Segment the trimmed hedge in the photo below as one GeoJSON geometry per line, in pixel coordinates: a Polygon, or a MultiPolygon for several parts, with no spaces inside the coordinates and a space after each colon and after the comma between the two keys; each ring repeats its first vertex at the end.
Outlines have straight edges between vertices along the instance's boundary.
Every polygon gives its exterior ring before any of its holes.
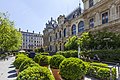
{"type": "Polygon", "coordinates": [[[113,62],[117,62],[120,61],[120,49],[118,50],[100,50],[90,51],[84,52],[84,51],[79,54],[86,56],[90,56],[92,59],[95,55],[96,54],[97,54],[99,58],[103,61],[113,62]]]}
{"type": "Polygon", "coordinates": [[[15,69],[19,69],[20,65],[27,59],[29,58],[27,57],[20,57],[16,58],[14,62],[13,61],[13,65],[17,68],[15,69]]]}
{"type": "Polygon", "coordinates": [[[44,67],[42,67],[38,66],[40,67],[33,66],[35,67],[30,67],[21,72],[18,76],[16,80],[55,80],[53,76],[48,69],[44,67]]]}
{"type": "Polygon", "coordinates": [[[27,55],[20,53],[17,55],[16,55],[15,59],[17,59],[19,57],[27,57],[27,55]]]}
{"type": "MultiPolygon", "coordinates": [[[[99,63],[91,63],[89,67],[88,68],[86,76],[87,75],[101,80],[110,80],[110,70],[107,64],[99,63]]],[[[116,70],[114,67],[112,70],[112,76],[113,80],[117,79],[116,78],[116,70]]]]}
{"type": "Polygon", "coordinates": [[[61,55],[56,55],[52,56],[52,57],[50,61],[50,65],[52,68],[59,69],[59,66],[61,62],[65,59],[65,57],[61,55]]]}
{"type": "Polygon", "coordinates": [[[44,66],[49,65],[49,60],[47,56],[45,55],[41,55],[41,56],[38,63],[39,63],[40,66],[44,66]]]}
{"type": "Polygon", "coordinates": [[[38,64],[31,59],[29,58],[27,59],[21,64],[19,68],[19,72],[20,72],[28,68],[29,67],[35,66],[39,66],[39,64],[38,64]]]}
{"type": "Polygon", "coordinates": [[[68,79],[66,80],[75,80],[80,79],[86,74],[86,70],[87,70],[84,62],[81,60],[77,58],[68,58],[64,59],[61,63],[59,67],[60,69],[60,73],[63,79],[64,78],[66,79],[64,80],[68,79]]]}
{"type": "Polygon", "coordinates": [[[37,63],[39,63],[39,61],[42,55],[40,54],[36,54],[33,60],[37,63]]]}
{"type": "Polygon", "coordinates": [[[74,50],[69,50],[71,51],[59,51],[55,54],[60,55],[62,55],[67,58],[72,57],[78,57],[78,51],[74,50]]]}

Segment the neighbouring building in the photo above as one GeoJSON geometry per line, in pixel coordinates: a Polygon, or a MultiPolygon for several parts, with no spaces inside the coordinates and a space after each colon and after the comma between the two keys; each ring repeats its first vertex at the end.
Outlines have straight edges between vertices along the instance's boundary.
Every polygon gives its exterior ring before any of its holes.
{"type": "Polygon", "coordinates": [[[26,50],[34,50],[34,49],[43,47],[43,38],[42,33],[41,35],[39,31],[39,34],[33,32],[35,31],[31,32],[28,32],[28,29],[25,33],[25,31],[21,31],[19,28],[19,30],[22,34],[22,44],[21,49],[26,50]]]}
{"type": "Polygon", "coordinates": [[[64,45],[67,41],[68,38],[74,35],[79,36],[77,37],[81,36],[82,33],[86,31],[95,31],[107,29],[107,30],[115,32],[120,32],[120,0],[82,0],[84,5],[84,10],[80,10],[82,9],[79,7],[72,12],[67,16],[65,18],[65,15],[60,15],[57,19],[57,21],[56,21],[51,18],[51,21],[48,21],[48,23],[46,23],[46,27],[43,32],[43,37],[44,43],[43,45],[46,50],[46,51],[53,52],[64,50],[64,45]]]}

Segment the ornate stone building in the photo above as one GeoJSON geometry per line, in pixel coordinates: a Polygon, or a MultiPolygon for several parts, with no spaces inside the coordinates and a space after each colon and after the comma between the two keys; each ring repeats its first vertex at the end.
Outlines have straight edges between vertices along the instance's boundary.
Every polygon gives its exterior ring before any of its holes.
{"type": "Polygon", "coordinates": [[[54,52],[64,50],[64,45],[67,41],[68,37],[70,37],[74,35],[79,36],[85,31],[94,31],[106,29],[110,31],[116,32],[120,32],[120,0],[82,0],[84,5],[84,10],[80,10],[82,9],[79,7],[72,12],[66,17],[64,16],[66,15],[60,15],[57,20],[57,23],[55,20],[51,19],[46,25],[46,27],[43,32],[44,34],[43,38],[44,42],[44,45],[43,45],[46,49],[46,51],[54,52]]]}

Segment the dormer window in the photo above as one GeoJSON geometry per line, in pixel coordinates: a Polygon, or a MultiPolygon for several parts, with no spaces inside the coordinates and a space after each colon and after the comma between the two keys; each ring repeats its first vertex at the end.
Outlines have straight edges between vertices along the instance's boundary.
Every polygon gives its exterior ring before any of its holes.
{"type": "Polygon", "coordinates": [[[94,1],[93,0],[89,0],[89,7],[92,7],[94,5],[94,1]]]}

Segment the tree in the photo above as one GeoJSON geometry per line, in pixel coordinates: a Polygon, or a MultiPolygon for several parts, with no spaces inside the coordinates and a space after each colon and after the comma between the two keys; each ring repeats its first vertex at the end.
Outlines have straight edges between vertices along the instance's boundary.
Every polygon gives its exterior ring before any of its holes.
{"type": "Polygon", "coordinates": [[[20,47],[22,43],[22,37],[21,33],[17,31],[18,30],[14,28],[14,22],[12,22],[7,18],[4,16],[5,17],[1,16],[0,17],[0,49],[2,52],[13,51],[14,50],[18,50],[20,47]]]}
{"type": "Polygon", "coordinates": [[[85,32],[81,35],[80,39],[79,37],[77,42],[79,46],[80,44],[81,49],[84,50],[89,50],[91,41],[92,39],[91,34],[90,36],[89,32],[85,32]]]}
{"type": "Polygon", "coordinates": [[[77,38],[78,40],[77,36],[72,36],[74,37],[69,38],[66,44],[65,45],[65,49],[68,50],[77,50],[78,49],[77,38]]]}

